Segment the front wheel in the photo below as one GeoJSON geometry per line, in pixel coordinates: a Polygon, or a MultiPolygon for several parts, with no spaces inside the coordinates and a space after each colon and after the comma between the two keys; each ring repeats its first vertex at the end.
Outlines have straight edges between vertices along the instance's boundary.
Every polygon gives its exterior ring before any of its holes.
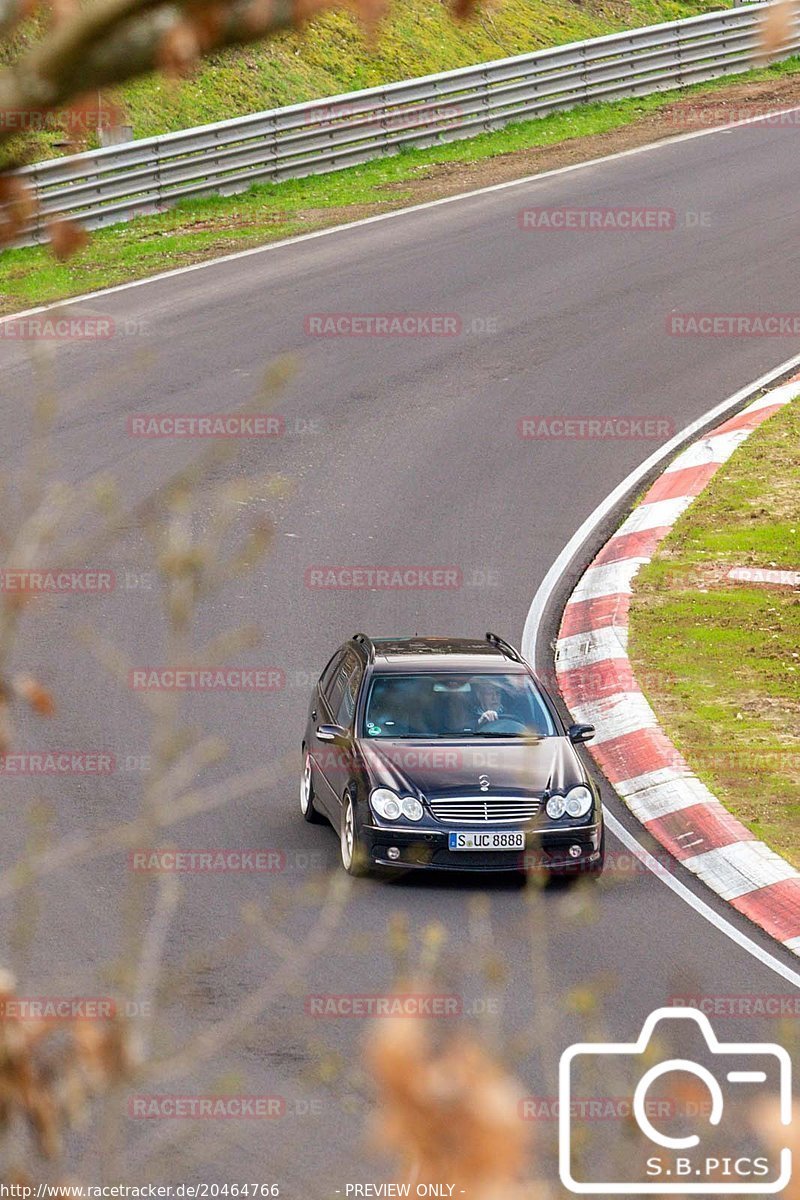
{"type": "Polygon", "coordinates": [[[314,794],[312,772],[312,762],[310,753],[304,749],[303,767],[300,784],[300,804],[301,814],[307,822],[316,824],[321,823],[323,819],[316,809],[314,803],[314,794]]]}
{"type": "Polygon", "coordinates": [[[365,876],[368,872],[368,865],[365,852],[359,837],[354,806],[352,797],[348,792],[343,799],[340,835],[340,845],[342,866],[349,875],[357,877],[365,876]]]}

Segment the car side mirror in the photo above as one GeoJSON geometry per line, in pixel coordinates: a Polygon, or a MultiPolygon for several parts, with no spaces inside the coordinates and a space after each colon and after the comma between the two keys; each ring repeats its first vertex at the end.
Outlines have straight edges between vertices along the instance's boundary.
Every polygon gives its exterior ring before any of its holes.
{"type": "Polygon", "coordinates": [[[571,724],[567,731],[568,736],[572,744],[578,744],[590,741],[595,735],[595,726],[590,724],[571,724]]]}
{"type": "Polygon", "coordinates": [[[322,724],[317,727],[316,733],[317,737],[320,741],[332,743],[339,746],[346,746],[349,741],[348,732],[342,727],[335,724],[322,724]]]}

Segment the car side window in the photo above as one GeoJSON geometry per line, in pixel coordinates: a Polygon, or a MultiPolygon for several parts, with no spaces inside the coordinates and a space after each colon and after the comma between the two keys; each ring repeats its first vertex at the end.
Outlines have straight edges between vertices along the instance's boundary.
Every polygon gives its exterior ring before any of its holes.
{"type": "Polygon", "coordinates": [[[347,673],[344,683],[342,695],[335,716],[335,723],[345,728],[349,728],[352,722],[359,690],[363,675],[363,667],[360,661],[354,656],[349,655],[345,667],[347,673]]]}
{"type": "Polygon", "coordinates": [[[344,650],[339,650],[332,658],[325,668],[320,678],[319,683],[320,692],[325,700],[330,706],[330,699],[332,687],[338,671],[344,657],[344,650]]]}
{"type": "Polygon", "coordinates": [[[331,682],[329,690],[325,695],[325,699],[334,721],[342,701],[347,681],[356,664],[356,656],[346,651],[340,660],[331,682]]]}

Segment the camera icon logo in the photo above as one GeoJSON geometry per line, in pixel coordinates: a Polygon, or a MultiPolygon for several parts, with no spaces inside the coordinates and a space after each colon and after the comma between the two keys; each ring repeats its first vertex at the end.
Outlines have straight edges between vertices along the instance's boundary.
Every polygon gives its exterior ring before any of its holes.
{"type": "MultiPolygon", "coordinates": [[[[637,1041],[630,1043],[577,1043],[562,1053],[559,1068],[559,1173],[562,1184],[572,1193],[592,1195],[656,1194],[707,1195],[771,1194],[784,1190],[792,1176],[792,1151],[787,1145],[768,1154],[756,1150],[747,1140],[741,1114],[766,1094],[777,1096],[780,1128],[792,1124],[791,1059],[786,1049],[775,1043],[720,1043],[706,1015],[696,1009],[666,1007],[655,1010],[645,1021],[637,1041]],[[614,1115],[625,1120],[627,1134],[633,1121],[635,1138],[619,1138],[608,1156],[596,1152],[584,1121],[607,1112],[608,1102],[580,1100],[580,1080],[606,1081],[605,1086],[622,1084],[623,1096],[614,1099],[614,1115]],[[700,1060],[673,1057],[654,1062],[652,1039],[657,1026],[663,1022],[660,1032],[677,1032],[681,1021],[680,1033],[700,1035],[705,1045],[700,1060]],[[670,1078],[679,1095],[701,1095],[705,1100],[682,1103],[676,1132],[676,1103],[657,1098],[670,1078]],[[598,1179],[600,1162],[611,1172],[626,1178],[598,1179]]],[[[592,1134],[604,1123],[595,1119],[592,1134]]]]}

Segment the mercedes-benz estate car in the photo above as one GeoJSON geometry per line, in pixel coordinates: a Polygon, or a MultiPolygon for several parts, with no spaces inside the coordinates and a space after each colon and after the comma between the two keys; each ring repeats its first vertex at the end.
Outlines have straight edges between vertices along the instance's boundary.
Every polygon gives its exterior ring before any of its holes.
{"type": "Polygon", "coordinates": [[[301,811],[307,822],[327,819],[339,835],[342,866],[350,874],[364,874],[380,868],[519,872],[534,867],[552,872],[601,873],[605,851],[600,797],[574,746],[593,737],[593,725],[564,726],[554,703],[521,654],[494,633],[482,639],[436,637],[374,638],[358,632],[332,655],[314,690],[302,744],[301,811]]]}

